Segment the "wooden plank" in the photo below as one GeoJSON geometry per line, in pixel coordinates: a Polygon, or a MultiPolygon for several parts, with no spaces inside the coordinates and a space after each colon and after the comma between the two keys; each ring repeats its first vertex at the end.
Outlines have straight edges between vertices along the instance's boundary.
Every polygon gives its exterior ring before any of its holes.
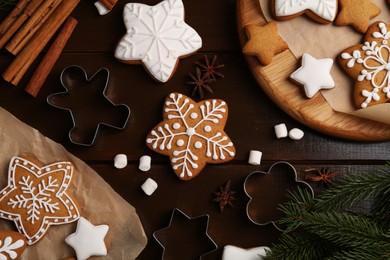
{"type": "MultiPolygon", "coordinates": [[[[296,69],[297,61],[290,50],[288,50],[276,56],[271,64],[267,66],[261,66],[256,58],[247,56],[246,59],[252,72],[259,84],[275,103],[292,117],[306,125],[323,133],[330,135],[347,139],[365,141],[381,141],[390,140],[390,125],[368,120],[347,114],[334,111],[322,95],[317,95],[311,99],[305,98],[302,91],[303,88],[299,88],[289,80],[290,74],[296,69]]],[[[263,24],[266,22],[261,11],[258,0],[238,0],[238,30],[240,41],[243,46],[247,41],[243,27],[249,24],[263,24]]]]}

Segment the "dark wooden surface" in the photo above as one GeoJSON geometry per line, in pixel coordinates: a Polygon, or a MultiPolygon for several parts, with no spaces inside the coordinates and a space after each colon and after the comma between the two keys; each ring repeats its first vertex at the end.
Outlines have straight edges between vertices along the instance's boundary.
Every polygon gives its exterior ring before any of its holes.
{"type": "MultiPolygon", "coordinates": [[[[48,137],[64,145],[69,151],[88,163],[126,200],[136,208],[149,240],[147,247],[137,259],[161,259],[162,249],[152,237],[153,232],[167,226],[173,209],[179,208],[191,217],[210,214],[209,233],[218,245],[218,250],[202,259],[220,259],[224,245],[230,244],[243,247],[270,245],[278,240],[279,232],[272,225],[256,226],[246,217],[245,208],[248,201],[243,189],[243,182],[248,174],[256,170],[267,170],[274,162],[287,161],[295,166],[300,179],[304,177],[303,170],[309,167],[329,167],[339,173],[339,178],[349,173],[375,169],[390,159],[390,142],[374,143],[363,143],[348,141],[326,136],[310,129],[293,120],[272,103],[262,91],[250,73],[238,44],[235,16],[236,4],[234,0],[184,0],[186,11],[186,22],[198,31],[203,40],[203,48],[192,57],[181,60],[173,78],[166,84],[157,84],[140,65],[125,65],[116,61],[113,54],[117,42],[125,31],[122,19],[123,6],[129,1],[120,1],[111,13],[105,16],[99,16],[91,0],[83,0],[72,15],[80,22],[64,51],[37,98],[31,98],[23,90],[34,69],[30,69],[19,85],[15,87],[1,81],[0,94],[0,105],[7,110],[48,137]],[[162,118],[162,106],[165,98],[171,91],[190,95],[192,90],[185,82],[195,69],[194,62],[202,60],[204,54],[218,55],[219,62],[225,64],[223,71],[225,78],[213,83],[215,94],[207,94],[205,98],[221,98],[229,104],[229,119],[225,129],[235,144],[237,151],[236,159],[225,165],[208,165],[198,177],[188,183],[178,180],[169,165],[169,159],[148,150],[145,144],[145,136],[162,118]],[[108,95],[114,102],[127,104],[132,111],[127,127],[121,131],[106,128],[102,128],[93,147],[83,147],[72,144],[67,137],[72,124],[69,114],[48,105],[45,100],[48,95],[62,90],[59,77],[62,70],[69,65],[81,65],[90,76],[103,66],[110,71],[108,95]],[[232,180],[232,188],[238,192],[234,207],[227,207],[223,214],[219,212],[217,204],[211,202],[213,192],[228,179],[232,180]],[[305,131],[305,137],[299,141],[285,139],[277,140],[274,135],[273,125],[283,122],[290,128],[297,127],[305,131]],[[149,176],[159,183],[158,189],[150,198],[143,194],[140,186],[149,176]],[[250,149],[263,151],[262,166],[251,166],[246,163],[250,149]],[[113,168],[113,157],[119,153],[126,153],[130,165],[121,171],[113,168]],[[152,156],[152,170],[144,174],[138,170],[138,159],[145,154],[152,156]]],[[[1,52],[0,68],[2,72],[13,58],[9,53],[1,52]]],[[[142,0],[144,4],[155,5],[159,0],[142,0]]],[[[316,183],[311,183],[316,191],[320,188],[316,183]]]]}

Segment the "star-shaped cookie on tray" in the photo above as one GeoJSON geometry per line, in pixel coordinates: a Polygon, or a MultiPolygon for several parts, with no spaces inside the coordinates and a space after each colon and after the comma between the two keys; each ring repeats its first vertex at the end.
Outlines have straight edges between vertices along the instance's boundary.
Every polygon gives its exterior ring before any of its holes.
{"type": "Polygon", "coordinates": [[[142,63],[151,75],[159,82],[167,82],[172,76],[181,57],[190,55],[202,47],[202,39],[194,29],[184,22],[184,8],[182,0],[165,0],[153,6],[137,3],[129,3],[124,6],[124,21],[127,31],[120,41],[115,51],[115,56],[119,61],[130,64],[137,64],[142,63]]]}
{"type": "Polygon", "coordinates": [[[322,89],[329,89],[334,88],[335,84],[333,79],[330,73],[333,63],[333,59],[317,59],[308,54],[305,53],[302,58],[302,66],[292,74],[291,74],[290,78],[304,86],[305,92],[307,97],[310,98],[314,97],[317,92],[322,89]]]}
{"type": "Polygon", "coordinates": [[[354,28],[361,33],[366,33],[370,23],[371,19],[377,16],[381,13],[381,9],[377,6],[370,0],[339,0],[340,11],[335,21],[335,25],[350,25],[354,28]]]}
{"type": "Polygon", "coordinates": [[[358,108],[364,108],[375,105],[389,102],[390,98],[390,25],[383,22],[377,22],[370,26],[364,39],[364,44],[359,44],[348,48],[339,54],[339,62],[344,70],[355,80],[354,97],[355,103],[358,108]]]}
{"type": "Polygon", "coordinates": [[[56,225],[67,224],[76,221],[80,216],[79,209],[67,192],[68,187],[71,183],[73,171],[73,165],[69,162],[59,162],[48,165],[42,167],[36,163],[21,157],[13,157],[9,167],[8,184],[4,189],[0,191],[0,218],[14,221],[19,232],[23,234],[27,240],[27,244],[31,245],[39,241],[45,234],[51,225],[56,225]]]}
{"type": "Polygon", "coordinates": [[[282,52],[288,49],[287,43],[279,36],[276,22],[273,21],[263,26],[261,26],[252,24],[245,27],[245,30],[248,37],[248,42],[244,45],[243,49],[243,53],[247,55],[252,55],[257,56],[259,62],[263,65],[269,65],[272,61],[273,57],[277,54],[282,52]]]}
{"type": "Polygon", "coordinates": [[[158,153],[169,156],[171,164],[176,175],[182,180],[189,180],[197,176],[207,163],[223,163],[232,160],[236,153],[234,145],[224,130],[228,115],[228,106],[224,101],[216,99],[206,100],[196,103],[187,96],[177,93],[172,93],[165,100],[163,111],[163,121],[153,128],[153,130],[147,135],[146,143],[149,148],[158,153]]]}

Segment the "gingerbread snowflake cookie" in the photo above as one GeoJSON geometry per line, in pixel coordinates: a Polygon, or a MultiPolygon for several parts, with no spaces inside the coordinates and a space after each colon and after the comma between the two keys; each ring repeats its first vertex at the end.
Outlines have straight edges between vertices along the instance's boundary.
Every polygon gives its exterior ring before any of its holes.
{"type": "Polygon", "coordinates": [[[58,225],[70,223],[76,221],[80,216],[78,207],[71,197],[67,194],[67,190],[72,180],[73,166],[70,162],[59,162],[44,166],[21,157],[13,157],[10,163],[8,178],[8,184],[4,189],[0,191],[0,218],[14,221],[19,232],[25,236],[29,245],[36,243],[44,236],[51,225],[58,225]]]}
{"type": "Polygon", "coordinates": [[[236,152],[233,143],[224,131],[224,127],[226,123],[228,115],[228,109],[227,105],[224,101],[216,99],[200,101],[198,104],[186,96],[176,93],[172,93],[166,98],[163,110],[163,116],[164,120],[160,123],[148,134],[146,142],[148,147],[158,153],[169,156],[172,167],[177,176],[182,180],[189,180],[197,176],[207,163],[221,163],[229,161],[233,159],[236,152]]]}
{"type": "Polygon", "coordinates": [[[355,45],[343,51],[339,56],[339,61],[342,67],[352,78],[356,79],[354,94],[355,103],[358,108],[364,108],[378,104],[389,102],[390,98],[390,25],[383,22],[375,22],[368,30],[364,40],[364,44],[355,45]]]}
{"type": "Polygon", "coordinates": [[[21,234],[17,232],[4,230],[0,230],[0,259],[3,260],[14,259],[18,259],[25,249],[27,245],[25,237],[21,234]]]}
{"type": "Polygon", "coordinates": [[[333,21],[336,17],[338,9],[338,0],[273,0],[273,12],[276,19],[281,20],[288,20],[294,18],[303,14],[305,14],[315,21],[322,23],[329,23],[333,21]]]}
{"type": "Polygon", "coordinates": [[[119,61],[130,64],[137,64],[142,63],[151,75],[159,82],[167,82],[172,76],[181,57],[192,54],[202,47],[202,40],[196,31],[184,22],[184,8],[182,0],[165,0],[154,6],[150,6],[138,3],[129,3],[125,5],[123,15],[127,32],[120,41],[115,51],[115,56],[119,61]]]}

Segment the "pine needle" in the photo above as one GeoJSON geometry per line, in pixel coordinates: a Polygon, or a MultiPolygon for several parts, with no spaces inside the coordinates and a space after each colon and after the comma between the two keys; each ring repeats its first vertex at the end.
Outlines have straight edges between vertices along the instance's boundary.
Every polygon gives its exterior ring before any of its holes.
{"type": "Polygon", "coordinates": [[[16,4],[18,0],[0,0],[0,10],[3,11],[9,10],[16,4]]]}

